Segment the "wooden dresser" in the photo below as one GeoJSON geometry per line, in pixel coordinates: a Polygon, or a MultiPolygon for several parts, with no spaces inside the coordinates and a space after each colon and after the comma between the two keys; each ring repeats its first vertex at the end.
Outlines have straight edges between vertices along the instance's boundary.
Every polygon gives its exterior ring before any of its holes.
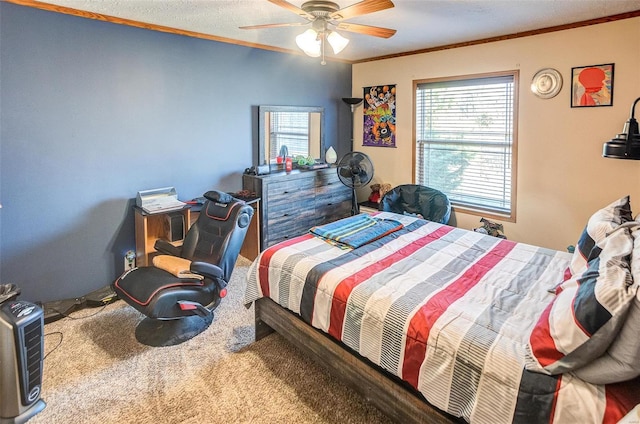
{"type": "Polygon", "coordinates": [[[284,240],[304,234],[313,226],[319,225],[349,216],[351,212],[351,190],[339,181],[335,167],[316,170],[294,170],[289,173],[281,172],[258,176],[252,175],[243,175],[243,189],[256,193],[261,199],[259,210],[261,227],[260,231],[261,235],[260,246],[262,250],[284,240]]]}

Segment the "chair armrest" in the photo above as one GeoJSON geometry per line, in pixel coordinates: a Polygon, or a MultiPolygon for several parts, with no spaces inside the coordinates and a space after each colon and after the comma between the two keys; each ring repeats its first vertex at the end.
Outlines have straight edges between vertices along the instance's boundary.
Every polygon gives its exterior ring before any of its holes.
{"type": "Polygon", "coordinates": [[[153,247],[160,253],[180,257],[181,248],[174,246],[167,241],[162,239],[157,239],[153,247]]]}
{"type": "Polygon", "coordinates": [[[190,268],[191,272],[205,276],[218,281],[220,288],[224,288],[227,284],[223,277],[223,272],[221,268],[215,265],[209,263],[203,262],[191,262],[190,268]]]}

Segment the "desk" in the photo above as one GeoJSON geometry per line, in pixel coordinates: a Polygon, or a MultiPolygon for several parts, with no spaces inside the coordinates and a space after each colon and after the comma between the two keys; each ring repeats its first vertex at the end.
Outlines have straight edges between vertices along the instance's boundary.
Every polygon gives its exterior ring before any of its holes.
{"type": "MultiPolygon", "coordinates": [[[[154,246],[157,239],[165,239],[165,220],[169,212],[165,213],[160,213],[148,214],[138,207],[134,205],[135,225],[136,253],[136,266],[150,266],[153,257],[157,253],[154,246]]],[[[249,226],[240,254],[244,257],[250,260],[254,260],[260,252],[259,247],[260,233],[259,216],[257,212],[259,208],[259,197],[246,202],[254,208],[254,215],[249,226]]],[[[170,213],[180,213],[184,216],[184,221],[189,228],[197,219],[199,215],[199,208],[184,207],[183,209],[170,211],[170,213]]],[[[183,241],[178,241],[172,244],[177,246],[181,245],[183,241]]]]}

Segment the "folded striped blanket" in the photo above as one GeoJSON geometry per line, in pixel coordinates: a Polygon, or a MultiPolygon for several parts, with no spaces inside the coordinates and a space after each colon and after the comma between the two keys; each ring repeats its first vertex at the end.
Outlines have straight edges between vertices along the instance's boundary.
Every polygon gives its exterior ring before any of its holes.
{"type": "Polygon", "coordinates": [[[395,220],[376,218],[366,214],[359,214],[320,226],[315,226],[309,230],[314,235],[320,237],[333,244],[339,247],[349,249],[354,249],[369,243],[403,228],[403,224],[395,220]]]}

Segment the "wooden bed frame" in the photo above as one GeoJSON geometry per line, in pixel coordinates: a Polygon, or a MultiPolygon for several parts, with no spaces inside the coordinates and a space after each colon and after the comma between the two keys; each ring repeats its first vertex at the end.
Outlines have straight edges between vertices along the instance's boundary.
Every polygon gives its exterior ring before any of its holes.
{"type": "Polygon", "coordinates": [[[255,334],[256,341],[276,331],[291,343],[296,346],[326,368],[349,387],[373,404],[391,419],[399,423],[412,423],[447,424],[464,422],[429,405],[422,395],[402,381],[318,330],[305,323],[300,317],[285,309],[269,298],[260,298],[255,303],[255,334]]]}

